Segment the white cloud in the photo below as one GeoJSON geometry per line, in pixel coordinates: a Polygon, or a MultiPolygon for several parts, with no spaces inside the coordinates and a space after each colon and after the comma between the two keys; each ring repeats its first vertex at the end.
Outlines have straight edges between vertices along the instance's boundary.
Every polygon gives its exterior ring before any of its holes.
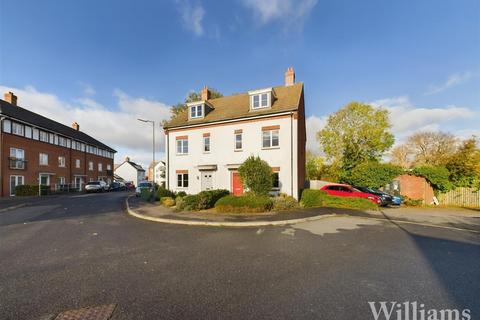
{"type": "Polygon", "coordinates": [[[284,21],[288,24],[297,23],[302,23],[317,3],[317,0],[243,0],[244,5],[253,10],[256,17],[259,18],[262,23],[268,23],[274,20],[280,19],[284,21]]]}
{"type": "Polygon", "coordinates": [[[474,73],[470,72],[466,72],[462,74],[454,74],[450,75],[446,82],[440,85],[431,85],[425,95],[431,95],[439,93],[448,89],[466,82],[472,78],[474,73]]]}
{"type": "Polygon", "coordinates": [[[90,97],[95,95],[96,93],[95,89],[89,84],[84,82],[79,82],[80,87],[81,86],[84,95],[90,97]]]}
{"type": "Polygon", "coordinates": [[[201,4],[192,5],[189,1],[185,0],[177,0],[178,9],[179,9],[184,27],[188,30],[192,32],[197,36],[202,36],[204,33],[204,29],[202,23],[205,14],[205,10],[201,4]]]}
{"type": "Polygon", "coordinates": [[[390,119],[393,126],[392,131],[400,140],[416,131],[437,131],[441,129],[443,124],[448,124],[455,120],[471,119],[476,116],[476,112],[471,109],[463,107],[451,106],[430,108],[422,107],[417,107],[412,104],[407,96],[384,99],[371,102],[371,104],[378,107],[382,106],[390,111],[390,119]]]}
{"type": "Polygon", "coordinates": [[[316,138],[317,132],[321,130],[325,125],[327,121],[327,116],[319,117],[314,115],[310,115],[306,120],[306,127],[307,137],[306,150],[314,152],[312,153],[320,154],[320,147],[319,143],[316,138]]]}
{"type": "Polygon", "coordinates": [[[117,99],[116,106],[109,108],[90,98],[83,98],[75,99],[70,103],[62,100],[53,94],[37,91],[34,87],[14,88],[0,85],[0,92],[13,91],[18,97],[18,105],[69,126],[74,121],[79,122],[81,130],[118,151],[114,162],[122,161],[127,154],[133,161],[137,161],[142,164],[147,164],[151,161],[152,147],[152,125],[138,121],[137,118],[150,119],[156,121],[156,141],[157,159],[163,157],[164,143],[164,135],[159,124],[161,120],[168,119],[170,115],[169,106],[160,102],[139,97],[132,97],[119,90],[115,90],[114,95],[117,99]]]}

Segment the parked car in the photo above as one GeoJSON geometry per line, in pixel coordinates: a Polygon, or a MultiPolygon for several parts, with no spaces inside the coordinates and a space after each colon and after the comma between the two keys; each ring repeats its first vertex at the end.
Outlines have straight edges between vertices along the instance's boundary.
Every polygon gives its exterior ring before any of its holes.
{"type": "Polygon", "coordinates": [[[320,190],[327,192],[327,194],[334,196],[345,197],[349,197],[364,198],[369,200],[379,205],[381,204],[381,198],[376,195],[368,193],[362,192],[348,185],[344,184],[328,184],[323,186],[320,190]]]}
{"type": "Polygon", "coordinates": [[[110,190],[113,191],[125,191],[126,189],[125,184],[120,182],[112,182],[110,186],[110,190]]]}
{"type": "Polygon", "coordinates": [[[136,187],[135,192],[137,197],[141,195],[142,190],[146,190],[153,191],[154,189],[153,184],[150,182],[141,182],[137,188],[136,187]]]}
{"type": "Polygon", "coordinates": [[[356,185],[355,189],[357,189],[363,192],[375,195],[379,197],[380,197],[381,203],[380,205],[383,206],[393,205],[393,196],[377,189],[366,187],[357,187],[356,185]]]}
{"type": "Polygon", "coordinates": [[[131,182],[126,182],[125,185],[127,191],[131,191],[135,190],[135,185],[131,182]]]}
{"type": "Polygon", "coordinates": [[[401,204],[403,200],[401,196],[394,196],[393,194],[392,199],[392,204],[395,205],[401,205],[401,204]]]}
{"type": "Polygon", "coordinates": [[[85,190],[87,193],[92,192],[101,192],[108,191],[108,184],[103,181],[90,181],[92,182],[88,182],[85,186],[85,190]]]}

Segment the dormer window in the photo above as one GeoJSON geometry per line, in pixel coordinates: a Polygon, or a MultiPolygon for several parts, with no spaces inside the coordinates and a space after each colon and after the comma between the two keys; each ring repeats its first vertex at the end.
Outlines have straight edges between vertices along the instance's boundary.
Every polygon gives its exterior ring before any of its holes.
{"type": "Polygon", "coordinates": [[[249,92],[250,98],[250,104],[251,110],[263,109],[264,108],[269,108],[271,107],[272,99],[272,90],[270,89],[265,89],[263,90],[259,90],[251,92],[249,92]]]}
{"type": "Polygon", "coordinates": [[[198,118],[202,118],[203,116],[203,106],[201,103],[200,105],[196,105],[190,106],[190,118],[193,119],[198,118]]]}

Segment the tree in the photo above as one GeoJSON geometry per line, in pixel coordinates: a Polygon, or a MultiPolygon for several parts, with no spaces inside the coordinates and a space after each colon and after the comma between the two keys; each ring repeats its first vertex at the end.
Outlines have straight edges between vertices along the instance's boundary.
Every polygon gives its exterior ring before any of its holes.
{"type": "MultiPolygon", "coordinates": [[[[201,92],[190,92],[185,99],[184,102],[177,103],[176,105],[172,106],[170,110],[172,114],[171,119],[175,118],[177,116],[184,111],[187,107],[187,103],[193,102],[202,100],[201,99],[201,92]]],[[[210,95],[210,99],[214,99],[216,98],[223,97],[223,94],[213,88],[209,88],[210,95]]]]}
{"type": "Polygon", "coordinates": [[[393,148],[391,152],[390,153],[390,163],[397,166],[401,167],[405,169],[411,168],[412,164],[412,153],[408,145],[404,144],[400,144],[393,148]]]}
{"type": "Polygon", "coordinates": [[[455,152],[457,147],[457,139],[452,134],[443,132],[436,132],[422,131],[414,134],[408,138],[406,143],[414,158],[414,165],[445,166],[447,162],[455,152]]]}
{"type": "Polygon", "coordinates": [[[421,166],[411,170],[414,175],[423,177],[429,182],[436,193],[440,191],[441,192],[445,192],[450,190],[453,186],[449,179],[450,172],[445,167],[439,166],[421,166]]]}
{"type": "Polygon", "coordinates": [[[389,120],[387,109],[375,108],[367,104],[356,102],[352,102],[329,116],[326,127],[317,133],[317,137],[325,153],[333,168],[341,169],[345,172],[349,171],[357,165],[367,161],[378,161],[382,156],[394,143],[394,136],[389,130],[391,127],[389,120]]]}
{"type": "Polygon", "coordinates": [[[377,189],[382,187],[389,183],[396,177],[401,174],[403,170],[399,167],[391,164],[384,164],[375,161],[371,162],[365,162],[357,166],[351,170],[350,175],[344,177],[344,182],[348,183],[352,185],[357,186],[368,187],[377,189]]]}
{"type": "Polygon", "coordinates": [[[450,173],[450,179],[455,186],[462,187],[480,187],[480,151],[476,137],[471,138],[463,141],[461,145],[455,153],[449,159],[446,166],[450,173]]]}
{"type": "Polygon", "coordinates": [[[243,163],[238,169],[239,174],[244,186],[251,192],[255,195],[267,195],[272,188],[273,184],[273,176],[272,169],[265,160],[260,159],[260,157],[250,156],[243,163]]]}
{"type": "Polygon", "coordinates": [[[322,175],[323,167],[323,158],[319,156],[317,156],[311,152],[307,150],[306,157],[306,178],[309,180],[320,180],[322,175]]]}

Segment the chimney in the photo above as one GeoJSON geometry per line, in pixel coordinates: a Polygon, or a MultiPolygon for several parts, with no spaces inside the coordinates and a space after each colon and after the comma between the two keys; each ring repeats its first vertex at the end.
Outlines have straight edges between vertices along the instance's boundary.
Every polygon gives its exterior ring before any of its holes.
{"type": "Polygon", "coordinates": [[[72,123],[72,128],[78,131],[80,131],[80,127],[78,123],[77,122],[73,122],[75,123],[72,123]]]}
{"type": "Polygon", "coordinates": [[[290,86],[295,84],[295,73],[293,67],[289,67],[285,73],[285,86],[290,86]]]}
{"type": "Polygon", "coordinates": [[[126,162],[130,162],[130,158],[127,156],[126,155],[125,160],[126,162]]]}
{"type": "Polygon", "coordinates": [[[4,100],[15,106],[17,106],[17,97],[13,92],[9,91],[4,94],[4,100]]]}
{"type": "Polygon", "coordinates": [[[201,93],[201,100],[204,101],[209,99],[210,97],[210,92],[207,85],[205,85],[202,90],[201,93]]]}

